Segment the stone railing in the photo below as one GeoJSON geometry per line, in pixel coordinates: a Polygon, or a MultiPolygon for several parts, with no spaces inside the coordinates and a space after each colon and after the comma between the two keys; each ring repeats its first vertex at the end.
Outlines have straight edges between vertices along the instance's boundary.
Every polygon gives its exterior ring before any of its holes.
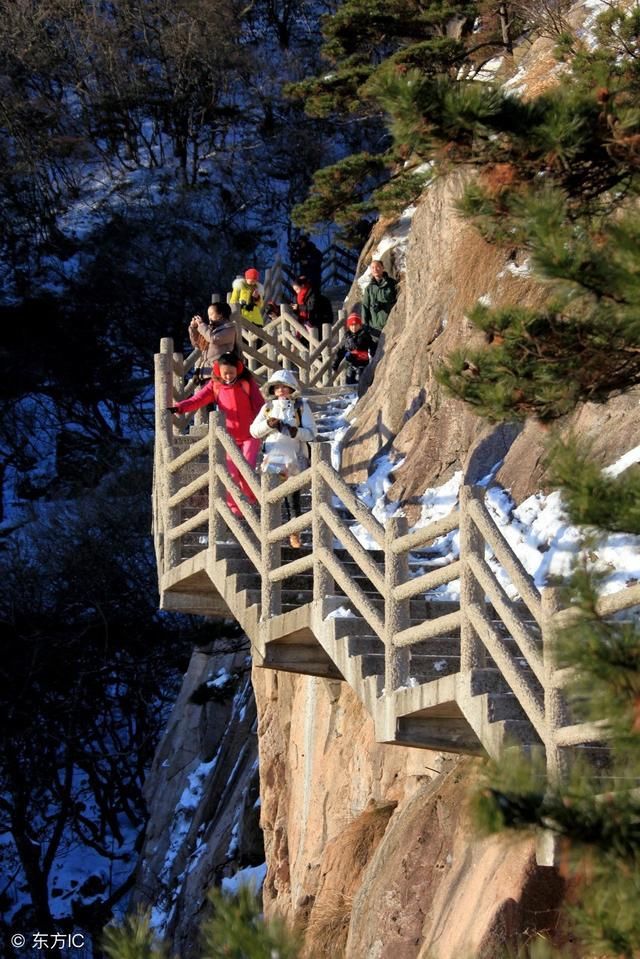
{"type": "MultiPolygon", "coordinates": [[[[313,443],[310,468],[280,484],[270,475],[257,476],[246,463],[215,411],[205,425],[188,427],[188,417],[174,418],[165,409],[182,395],[181,364],[173,355],[171,341],[163,341],[163,350],[156,358],[156,446],[154,488],[154,529],[161,597],[180,590],[187,611],[212,610],[212,603],[200,605],[202,591],[224,596],[227,607],[239,619],[250,601],[256,610],[251,643],[263,652],[273,640],[272,623],[278,619],[278,639],[285,642],[292,602],[310,613],[307,621],[297,616],[290,635],[299,635],[305,622],[325,650],[333,648],[321,633],[330,627],[330,614],[339,602],[349,601],[357,622],[383,652],[383,687],[371,708],[384,714],[390,742],[402,711],[421,717],[452,700],[473,725],[483,747],[491,754],[498,750],[490,718],[478,714],[482,698],[473,693],[476,677],[498,672],[506,696],[515,698],[525,718],[519,724],[531,729],[528,746],[543,745],[551,778],[564,774],[568,750],[607,738],[603,725],[573,723],[563,691],[572,671],[556,667],[554,633],[570,611],[559,609],[557,589],[545,589],[540,593],[488,512],[481,487],[462,486],[457,510],[419,530],[408,532],[405,518],[393,518],[383,527],[331,466],[328,445],[313,443]],[[457,667],[446,679],[415,681],[410,656],[434,641],[450,646],[457,667]],[[412,576],[411,556],[457,528],[460,532],[459,556],[436,568],[412,576]],[[224,558],[233,547],[246,577],[254,576],[257,586],[234,599],[227,588],[224,558]],[[304,493],[308,508],[301,515],[282,524],[282,500],[297,490],[304,493]],[[227,459],[236,466],[259,501],[259,509],[242,498],[229,473],[227,459]],[[442,603],[432,591],[459,579],[459,603],[442,603]],[[521,598],[511,600],[486,557],[493,556],[521,598]],[[305,534],[305,549],[298,555],[285,548],[290,533],[305,534]],[[355,523],[361,525],[378,548],[367,551],[352,530],[355,523]],[[426,612],[416,618],[411,605],[418,596],[424,599],[426,612]],[[234,516],[224,500],[230,490],[242,514],[234,516]],[[282,596],[294,577],[298,587],[288,591],[285,611],[282,596]],[[299,593],[301,578],[308,588],[299,593]]],[[[640,584],[601,599],[600,611],[607,616],[640,604],[640,584]]]]}
{"type": "MultiPolygon", "coordinates": [[[[344,383],[344,371],[333,372],[332,363],[335,351],[343,332],[343,312],[338,310],[338,318],[331,324],[323,325],[320,339],[314,331],[308,332],[286,305],[282,305],[280,316],[260,327],[244,319],[239,312],[233,313],[242,347],[243,359],[248,369],[261,381],[265,380],[277,369],[293,369],[303,387],[320,387],[344,383]]],[[[193,390],[193,382],[184,383],[184,379],[194,368],[201,351],[195,349],[184,359],[181,353],[173,353],[172,341],[166,340],[161,348],[163,352],[171,351],[173,359],[174,396],[187,397],[193,390]]],[[[202,422],[202,417],[196,417],[196,422],[202,422]]]]}

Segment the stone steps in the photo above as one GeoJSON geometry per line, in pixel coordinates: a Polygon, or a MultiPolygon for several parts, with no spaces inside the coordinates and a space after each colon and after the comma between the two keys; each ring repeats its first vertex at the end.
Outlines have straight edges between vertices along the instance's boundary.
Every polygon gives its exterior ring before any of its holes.
{"type": "MultiPolygon", "coordinates": [[[[218,546],[218,576],[224,570],[224,580],[218,588],[238,620],[250,630],[250,639],[267,667],[349,681],[376,720],[376,728],[389,734],[387,741],[464,752],[482,751],[481,741],[492,755],[499,744],[516,743],[528,748],[540,742],[520,703],[488,653],[483,668],[474,669],[470,678],[470,707],[454,715],[459,694],[461,704],[467,679],[460,675],[460,630],[419,642],[408,649],[409,684],[394,693],[394,704],[382,703],[385,679],[385,648],[338,584],[334,585],[323,608],[343,606],[355,615],[314,622],[319,604],[313,604],[313,579],[311,573],[294,574],[281,582],[281,613],[273,620],[270,638],[258,640],[265,632],[259,622],[261,603],[261,576],[227,530],[218,546]]],[[[334,554],[351,580],[378,614],[384,616],[384,598],[344,547],[334,538],[334,554]]],[[[459,603],[420,594],[409,601],[409,625],[418,625],[459,610],[459,603]]],[[[487,612],[501,638],[501,644],[536,694],[538,684],[507,630],[489,606],[487,612]]],[[[414,576],[438,568],[439,552],[429,545],[413,551],[407,560],[414,576]]],[[[184,559],[201,554],[207,547],[207,519],[183,539],[182,554],[184,559]]],[[[292,550],[285,539],[280,546],[280,561],[283,565],[309,554],[313,547],[310,529],[302,532],[302,550],[292,550]]],[[[206,509],[208,492],[204,489],[193,494],[179,509],[182,523],[206,509]]],[[[208,468],[206,451],[180,473],[185,483],[201,474],[208,468]]],[[[207,431],[200,426],[176,442],[177,455],[207,431]]],[[[357,521],[333,497],[332,508],[348,529],[357,521]]],[[[369,560],[384,578],[384,552],[380,549],[367,550],[369,560]]],[[[311,510],[311,494],[307,488],[300,494],[303,513],[311,510]]],[[[516,604],[523,619],[533,626],[522,604],[516,604]]],[[[198,558],[184,569],[196,568],[205,561],[198,558]]]]}

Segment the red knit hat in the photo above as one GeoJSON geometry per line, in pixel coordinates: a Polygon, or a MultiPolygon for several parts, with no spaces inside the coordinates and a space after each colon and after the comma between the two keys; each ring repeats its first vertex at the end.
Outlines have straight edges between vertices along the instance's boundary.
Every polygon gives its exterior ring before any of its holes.
{"type": "Polygon", "coordinates": [[[250,268],[245,271],[244,276],[245,280],[249,282],[258,282],[260,278],[260,275],[258,270],[254,268],[250,268]]]}
{"type": "Polygon", "coordinates": [[[361,317],[357,312],[353,312],[348,315],[344,325],[348,326],[352,325],[354,321],[359,325],[362,325],[363,322],[361,317]]]}

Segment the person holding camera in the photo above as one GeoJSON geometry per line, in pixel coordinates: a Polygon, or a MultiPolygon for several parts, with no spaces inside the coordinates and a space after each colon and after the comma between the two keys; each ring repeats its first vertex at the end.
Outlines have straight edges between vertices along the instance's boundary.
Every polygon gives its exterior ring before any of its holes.
{"type": "MultiPolygon", "coordinates": [[[[250,427],[251,435],[264,442],[264,455],[261,467],[262,472],[275,474],[283,481],[309,467],[309,442],[316,440],[317,432],[313,414],[307,401],[301,396],[298,382],[291,370],[277,370],[271,376],[263,389],[267,401],[257,415],[250,427]]],[[[288,522],[291,518],[291,511],[297,517],[301,512],[301,493],[297,491],[283,500],[288,522]]],[[[289,538],[291,547],[298,550],[301,546],[299,533],[292,533],[289,538]]]]}
{"type": "Polygon", "coordinates": [[[228,303],[214,302],[208,308],[208,316],[206,321],[199,315],[195,315],[192,319],[189,326],[189,336],[192,346],[200,350],[202,355],[194,370],[199,382],[203,383],[210,378],[212,369],[219,357],[226,353],[241,354],[238,332],[236,325],[231,315],[231,309],[228,303]]]}

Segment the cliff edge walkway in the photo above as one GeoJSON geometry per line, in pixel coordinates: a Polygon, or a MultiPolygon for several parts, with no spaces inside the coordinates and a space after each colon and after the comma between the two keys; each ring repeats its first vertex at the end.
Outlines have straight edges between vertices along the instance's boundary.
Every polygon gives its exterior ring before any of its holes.
{"type": "MultiPolygon", "coordinates": [[[[459,753],[499,755],[506,746],[543,750],[550,777],[562,777],[576,747],[588,754],[605,755],[603,726],[573,722],[563,691],[572,673],[554,664],[554,627],[571,612],[559,609],[557,589],[538,590],[485,507],[483,489],[463,484],[456,511],[424,528],[409,533],[404,518],[392,518],[383,527],[331,465],[329,444],[314,443],[310,468],[279,485],[273,476],[255,474],[243,459],[217,413],[174,418],[165,408],[188,393],[184,378],[194,359],[174,352],[172,340],[163,340],[156,358],[156,433],[153,499],[154,535],[162,608],[206,616],[233,616],[250,639],[255,665],[348,682],[372,718],[377,741],[459,753]],[[434,567],[433,541],[457,529],[461,532],[459,558],[434,567]],[[227,453],[256,494],[259,509],[239,497],[225,465],[227,453]],[[304,514],[285,523],[282,519],[283,497],[297,489],[302,493],[304,514]],[[493,554],[521,598],[510,600],[487,558],[493,554]],[[460,580],[459,603],[432,598],[437,586],[460,580]],[[366,550],[351,530],[358,522],[378,547],[366,550]],[[225,503],[225,490],[233,490],[243,517],[234,516],[225,503]],[[303,535],[303,549],[290,550],[287,539],[293,531],[303,535]]],[[[303,348],[296,319],[286,313],[260,331],[261,345],[256,345],[255,329],[243,329],[247,361],[259,378],[282,366],[295,367],[316,412],[345,390],[331,382],[331,363],[339,326],[323,328],[323,338],[303,348]]],[[[599,611],[609,616],[640,603],[640,584],[602,598],[599,611]]]]}

